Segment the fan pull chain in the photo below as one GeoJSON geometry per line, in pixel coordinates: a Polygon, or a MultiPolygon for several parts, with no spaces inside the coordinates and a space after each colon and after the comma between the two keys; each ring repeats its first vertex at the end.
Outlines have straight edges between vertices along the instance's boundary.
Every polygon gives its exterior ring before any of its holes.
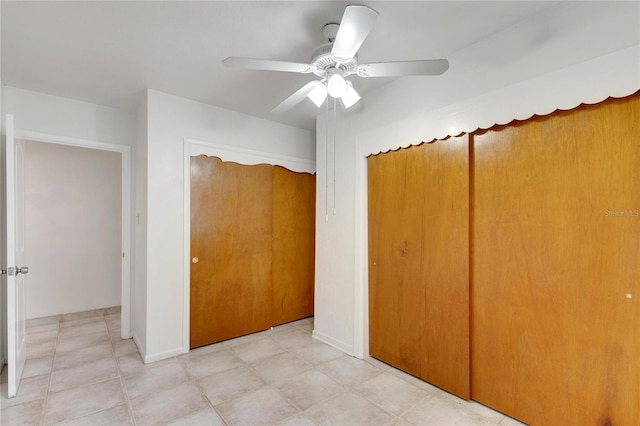
{"type": "Polygon", "coordinates": [[[328,100],[325,104],[325,118],[326,116],[325,122],[326,126],[325,133],[325,191],[325,220],[327,223],[329,219],[328,210],[328,198],[329,178],[328,180],[329,163],[328,158],[329,160],[329,103],[328,100]]]}
{"type": "Polygon", "coordinates": [[[337,99],[333,97],[333,115],[334,129],[332,141],[333,157],[333,168],[332,172],[333,176],[333,215],[336,216],[336,144],[337,122],[337,99]]]}

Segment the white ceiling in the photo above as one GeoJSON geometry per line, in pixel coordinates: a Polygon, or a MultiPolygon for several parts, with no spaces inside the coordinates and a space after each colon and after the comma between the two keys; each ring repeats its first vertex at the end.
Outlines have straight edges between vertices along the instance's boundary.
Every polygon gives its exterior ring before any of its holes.
{"type": "MultiPolygon", "coordinates": [[[[2,84],[114,107],[131,108],[138,104],[145,87],[307,129],[313,128],[317,109],[307,100],[289,112],[275,115],[269,112],[273,107],[315,76],[310,75],[226,69],[220,61],[229,56],[241,56],[307,63],[314,48],[325,42],[321,30],[324,23],[339,22],[348,1],[287,1],[113,2],[1,1],[2,84]]],[[[492,51],[487,41],[495,44],[493,60],[507,62],[520,51],[507,39],[494,36],[524,25],[531,27],[539,20],[541,25],[535,36],[546,43],[553,43],[554,29],[545,23],[557,8],[578,7],[578,2],[525,1],[471,2],[449,1],[361,1],[380,12],[380,18],[359,52],[359,62],[451,58],[461,51],[473,59],[474,46],[481,46],[478,52],[492,51]]],[[[633,43],[634,34],[640,34],[639,28],[626,28],[624,34],[614,34],[606,47],[586,43],[580,57],[592,56],[633,43]]],[[[553,23],[566,33],[575,26],[576,31],[599,31],[585,26],[591,23],[575,13],[575,20],[553,23]]],[[[385,79],[358,79],[353,84],[362,95],[393,80],[385,79]]],[[[563,54],[558,54],[558,66],[564,65],[563,54]]]]}

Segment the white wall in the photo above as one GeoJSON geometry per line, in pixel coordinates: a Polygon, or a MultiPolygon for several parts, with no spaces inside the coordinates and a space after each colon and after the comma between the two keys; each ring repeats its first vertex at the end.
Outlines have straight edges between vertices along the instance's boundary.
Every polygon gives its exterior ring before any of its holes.
{"type": "MultiPolygon", "coordinates": [[[[5,216],[5,196],[4,192],[5,184],[4,155],[4,116],[2,108],[2,83],[0,79],[0,133],[2,142],[0,142],[0,241],[5,241],[5,216]]],[[[6,313],[6,275],[0,276],[0,365],[0,370],[5,363],[7,358],[6,349],[6,323],[5,319],[6,313]]],[[[0,244],[0,266],[5,268],[5,255],[4,244],[0,244]]]]}
{"type": "MultiPolygon", "coordinates": [[[[0,363],[0,370],[6,361],[6,338],[5,315],[6,303],[5,294],[6,292],[5,275],[0,278],[0,363]]],[[[2,56],[0,52],[0,135],[4,135],[4,122],[3,99],[3,88],[1,70],[1,58],[2,56]]],[[[4,190],[0,189],[0,242],[5,238],[3,229],[4,219],[4,190]]],[[[0,188],[5,188],[4,187],[4,143],[0,141],[0,188]]],[[[4,244],[0,244],[0,264],[4,267],[4,244]]],[[[2,7],[0,1],[0,22],[1,20],[1,11],[2,7]]],[[[1,32],[0,30],[0,47],[1,45],[1,32]]]]}
{"type": "Polygon", "coordinates": [[[626,96],[640,89],[640,40],[638,36],[638,4],[616,5],[583,3],[554,9],[543,21],[551,23],[555,44],[548,40],[534,49],[519,50],[515,48],[529,26],[523,23],[450,57],[451,69],[440,78],[402,78],[366,95],[356,112],[338,112],[338,126],[331,121],[327,138],[327,116],[319,117],[317,123],[317,171],[315,336],[351,354],[361,357],[368,354],[367,216],[366,155],[490,126],[496,123],[506,124],[514,118],[525,119],[534,114],[548,114],[557,108],[570,109],[583,102],[590,103],[598,102],[609,96],[626,96]],[[483,62],[482,51],[492,59],[491,45],[509,46],[514,49],[511,62],[494,64],[483,62]],[[574,19],[578,15],[586,24],[583,32],[569,33],[563,30],[562,19],[574,19]],[[325,218],[325,201],[329,199],[328,222],[325,218]],[[548,64],[560,64],[564,69],[550,69],[548,64]],[[333,213],[334,169],[336,209],[333,213]],[[332,151],[334,130],[336,153],[332,151]],[[324,160],[328,148],[329,162],[324,160]],[[561,61],[557,61],[556,55],[563,55],[561,61]],[[594,51],[603,56],[592,57],[594,51]],[[596,49],[584,49],[595,45],[596,49]]]}
{"type": "Polygon", "coordinates": [[[6,86],[5,91],[5,103],[6,113],[15,114],[15,126],[17,130],[25,130],[59,136],[75,138],[114,144],[131,146],[134,132],[134,117],[132,113],[125,110],[107,107],[79,101],[6,86]]]}
{"type": "Polygon", "coordinates": [[[186,351],[184,335],[184,299],[183,234],[184,224],[183,155],[185,138],[262,151],[310,160],[315,158],[314,135],[309,131],[249,116],[155,91],[148,90],[147,217],[141,217],[141,226],[146,226],[147,234],[146,345],[143,349],[147,363],[186,351]]]}
{"type": "Polygon", "coordinates": [[[147,209],[147,130],[148,126],[147,107],[147,96],[146,92],[137,109],[136,114],[134,148],[135,190],[134,213],[132,222],[134,229],[134,248],[135,252],[134,283],[132,290],[132,328],[133,338],[142,354],[146,347],[147,309],[147,229],[146,225],[147,209]]]}
{"type": "Polygon", "coordinates": [[[356,182],[355,178],[356,150],[354,135],[359,129],[357,120],[352,116],[347,117],[341,109],[337,114],[337,124],[331,120],[327,134],[327,123],[324,116],[320,116],[317,121],[316,222],[315,311],[313,336],[338,348],[349,354],[355,354],[355,331],[354,327],[356,302],[354,288],[356,268],[355,259],[355,202],[356,182]]]}
{"type": "Polygon", "coordinates": [[[29,284],[26,288],[27,305],[26,318],[35,318],[120,305],[121,295],[121,153],[31,141],[25,141],[25,202],[26,244],[28,248],[29,284]]]}

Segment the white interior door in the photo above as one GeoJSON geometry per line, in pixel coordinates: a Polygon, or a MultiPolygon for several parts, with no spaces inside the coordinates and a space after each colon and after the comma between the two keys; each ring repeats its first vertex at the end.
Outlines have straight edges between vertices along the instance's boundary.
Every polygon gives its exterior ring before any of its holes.
{"type": "Polygon", "coordinates": [[[29,269],[25,265],[24,228],[24,144],[20,141],[14,141],[13,115],[7,115],[5,125],[6,136],[5,145],[5,189],[6,201],[4,205],[6,222],[6,245],[5,249],[6,257],[3,270],[7,276],[7,344],[8,366],[8,398],[16,396],[26,359],[26,341],[25,276],[29,269]]]}

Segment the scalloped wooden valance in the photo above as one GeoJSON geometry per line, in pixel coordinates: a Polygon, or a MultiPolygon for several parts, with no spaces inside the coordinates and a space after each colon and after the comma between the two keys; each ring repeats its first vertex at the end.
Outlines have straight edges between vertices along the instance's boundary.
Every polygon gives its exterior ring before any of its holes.
{"type": "Polygon", "coordinates": [[[509,123],[515,120],[525,120],[535,116],[544,116],[559,110],[570,110],[582,104],[597,104],[609,98],[622,98],[640,91],[640,44],[622,50],[515,84],[431,111],[426,111],[418,118],[414,116],[358,134],[359,154],[366,156],[441,139],[509,123]]]}

